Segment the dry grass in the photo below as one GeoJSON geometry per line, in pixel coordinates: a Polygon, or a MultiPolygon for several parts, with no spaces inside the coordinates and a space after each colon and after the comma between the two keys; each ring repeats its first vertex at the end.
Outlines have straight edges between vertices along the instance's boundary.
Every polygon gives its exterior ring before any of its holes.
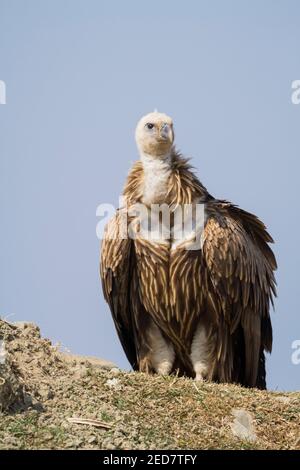
{"type": "Polygon", "coordinates": [[[7,411],[0,414],[0,449],[8,448],[27,449],[36,448],[117,449],[286,449],[300,449],[300,393],[278,393],[244,389],[239,386],[204,383],[199,385],[187,378],[148,376],[138,373],[127,373],[111,369],[103,369],[84,363],[66,361],[48,340],[41,339],[37,328],[33,326],[18,328],[0,320],[0,338],[4,336],[8,355],[8,359],[23,388],[24,396],[7,411]],[[233,436],[230,425],[233,421],[232,410],[240,408],[249,411],[253,417],[257,439],[254,443],[233,436]],[[102,427],[69,422],[70,417],[98,420],[108,425],[102,427]]]}

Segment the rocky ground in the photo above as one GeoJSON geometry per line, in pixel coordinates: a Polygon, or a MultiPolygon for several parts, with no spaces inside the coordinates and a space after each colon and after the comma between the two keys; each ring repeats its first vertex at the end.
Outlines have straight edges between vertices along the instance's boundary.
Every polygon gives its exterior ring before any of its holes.
{"type": "Polygon", "coordinates": [[[232,385],[222,385],[206,383],[200,384],[188,379],[173,376],[165,378],[121,371],[108,361],[63,354],[46,339],[41,338],[38,327],[32,324],[11,324],[0,320],[0,449],[201,449],[300,449],[300,393],[265,392],[246,389],[232,385]]]}

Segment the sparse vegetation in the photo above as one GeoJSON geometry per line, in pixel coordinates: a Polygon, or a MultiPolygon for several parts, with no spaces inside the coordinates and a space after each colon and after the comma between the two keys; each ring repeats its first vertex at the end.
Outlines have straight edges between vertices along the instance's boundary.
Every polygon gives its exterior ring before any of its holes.
{"type": "Polygon", "coordinates": [[[51,345],[50,341],[40,337],[38,328],[33,325],[16,326],[0,320],[0,338],[4,339],[7,353],[6,367],[10,367],[22,390],[10,404],[0,415],[0,449],[143,449],[194,449],[300,449],[300,392],[284,393],[244,389],[235,385],[203,383],[196,383],[191,380],[173,376],[167,377],[149,376],[138,373],[126,373],[112,367],[100,367],[82,358],[78,360],[67,358],[51,345]],[[252,441],[236,437],[232,431],[233,416],[232,411],[241,408],[252,415],[256,438],[252,441]],[[106,424],[103,428],[90,425],[69,423],[69,417],[96,419],[106,424]]]}

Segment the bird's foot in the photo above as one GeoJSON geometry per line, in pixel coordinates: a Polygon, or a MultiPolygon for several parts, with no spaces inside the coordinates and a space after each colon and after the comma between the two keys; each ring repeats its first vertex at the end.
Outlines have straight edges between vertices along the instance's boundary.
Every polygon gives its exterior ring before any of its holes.
{"type": "Polygon", "coordinates": [[[194,380],[198,382],[203,382],[204,380],[204,378],[202,374],[201,373],[197,373],[194,380]]]}
{"type": "Polygon", "coordinates": [[[168,361],[163,361],[157,366],[156,370],[159,375],[169,375],[170,372],[172,368],[172,362],[168,361]]]}

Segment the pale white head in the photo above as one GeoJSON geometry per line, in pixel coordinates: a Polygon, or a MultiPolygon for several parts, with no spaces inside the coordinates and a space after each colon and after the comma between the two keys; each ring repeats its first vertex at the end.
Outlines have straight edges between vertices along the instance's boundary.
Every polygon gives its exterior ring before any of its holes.
{"type": "Polygon", "coordinates": [[[157,112],[152,112],[141,118],[137,125],[135,134],[137,146],[141,154],[150,155],[154,157],[164,157],[170,153],[174,140],[173,122],[171,118],[165,114],[157,112]]]}

